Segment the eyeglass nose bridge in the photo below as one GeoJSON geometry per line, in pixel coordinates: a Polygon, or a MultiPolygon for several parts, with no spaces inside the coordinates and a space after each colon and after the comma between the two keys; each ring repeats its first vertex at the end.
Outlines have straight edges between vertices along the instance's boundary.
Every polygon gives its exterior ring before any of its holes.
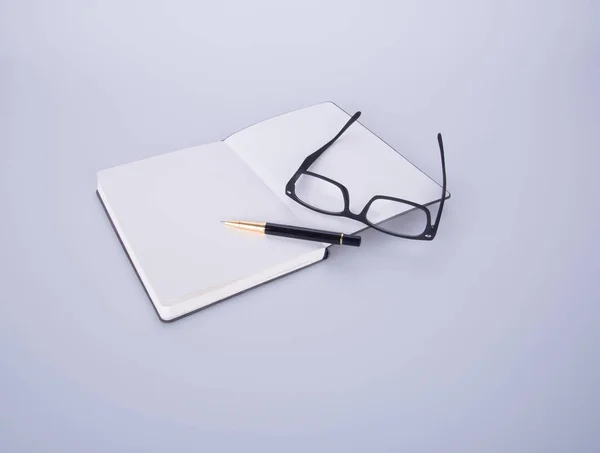
{"type": "Polygon", "coordinates": [[[344,214],[344,216],[351,219],[352,220],[354,220],[362,222],[362,217],[358,214],[356,214],[352,212],[348,209],[344,214]]]}

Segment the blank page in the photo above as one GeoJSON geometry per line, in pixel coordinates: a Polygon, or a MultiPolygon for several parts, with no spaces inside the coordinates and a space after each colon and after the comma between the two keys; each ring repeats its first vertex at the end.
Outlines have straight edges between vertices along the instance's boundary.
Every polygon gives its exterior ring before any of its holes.
{"type": "Polygon", "coordinates": [[[166,154],[99,172],[98,177],[98,189],[138,271],[149,286],[149,293],[164,306],[172,305],[187,297],[200,294],[282,264],[318,249],[323,249],[322,244],[261,235],[224,226],[221,220],[236,220],[263,221],[297,224],[297,220],[292,213],[246,164],[222,141],[166,154]]]}
{"type": "MultiPolygon", "coordinates": [[[[285,195],[285,185],[306,157],[318,149],[332,138],[351,117],[333,103],[328,102],[278,116],[249,127],[228,137],[225,141],[293,212],[307,226],[351,233],[366,227],[362,224],[352,220],[320,214],[303,207],[285,195]]],[[[439,185],[361,124],[356,121],[309,169],[314,172],[338,181],[347,187],[350,193],[350,210],[358,213],[374,195],[385,195],[402,198],[425,205],[441,198],[442,189],[439,185]]],[[[310,197],[327,196],[320,183],[304,189],[313,192],[310,197]]],[[[378,215],[378,221],[400,214],[384,207],[378,215]]],[[[439,155],[437,140],[432,136],[431,148],[426,151],[439,155]]]]}

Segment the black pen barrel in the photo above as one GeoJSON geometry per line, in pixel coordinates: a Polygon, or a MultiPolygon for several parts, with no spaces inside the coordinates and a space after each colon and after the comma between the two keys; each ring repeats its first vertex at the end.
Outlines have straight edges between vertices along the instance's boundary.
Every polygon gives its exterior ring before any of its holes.
{"type": "Polygon", "coordinates": [[[360,246],[361,240],[360,236],[342,234],[300,227],[291,226],[272,223],[265,223],[265,234],[313,241],[333,244],[353,246],[360,246]]]}

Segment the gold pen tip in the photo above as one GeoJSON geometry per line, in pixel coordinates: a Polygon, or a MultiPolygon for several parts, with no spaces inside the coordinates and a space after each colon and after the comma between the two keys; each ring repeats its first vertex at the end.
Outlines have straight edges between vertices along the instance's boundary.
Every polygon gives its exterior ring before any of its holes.
{"type": "Polygon", "coordinates": [[[220,221],[224,224],[228,226],[247,230],[256,231],[264,233],[265,231],[265,223],[250,222],[240,221],[220,221]]]}

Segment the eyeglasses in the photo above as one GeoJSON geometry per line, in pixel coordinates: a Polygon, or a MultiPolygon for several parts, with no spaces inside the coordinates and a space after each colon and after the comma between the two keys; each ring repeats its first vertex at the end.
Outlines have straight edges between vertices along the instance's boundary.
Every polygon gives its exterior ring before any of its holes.
{"type": "Polygon", "coordinates": [[[442,190],[438,211],[433,224],[431,220],[433,216],[428,207],[415,202],[399,198],[382,195],[374,195],[359,213],[350,212],[349,191],[345,186],[334,180],[308,170],[311,166],[360,116],[362,112],[357,112],[329,142],[307,157],[286,185],[286,195],[302,205],[314,211],[324,214],[348,218],[358,221],[386,234],[407,239],[422,240],[432,240],[436,235],[443,209],[446,192],[446,175],[444,151],[442,136],[438,133],[437,137],[440,151],[443,177],[442,190]],[[402,214],[392,222],[386,221],[384,225],[380,225],[382,218],[387,219],[402,214]]]}

